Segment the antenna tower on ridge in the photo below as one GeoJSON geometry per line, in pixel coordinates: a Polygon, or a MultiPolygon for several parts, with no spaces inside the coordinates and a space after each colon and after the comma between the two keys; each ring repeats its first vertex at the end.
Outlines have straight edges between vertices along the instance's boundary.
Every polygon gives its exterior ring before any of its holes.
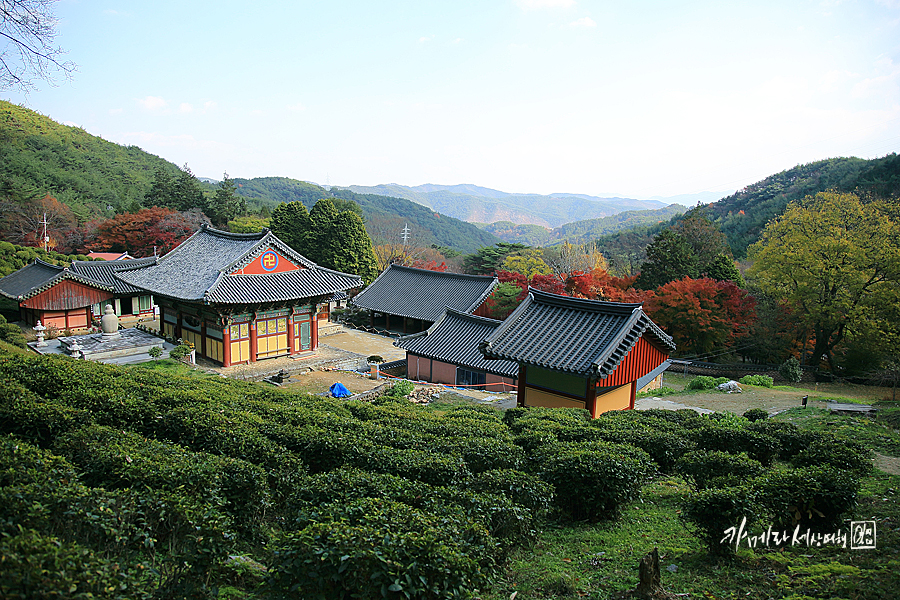
{"type": "Polygon", "coordinates": [[[408,242],[410,234],[410,230],[407,222],[404,227],[401,231],[401,235],[403,242],[404,246],[408,244],[408,242]]]}

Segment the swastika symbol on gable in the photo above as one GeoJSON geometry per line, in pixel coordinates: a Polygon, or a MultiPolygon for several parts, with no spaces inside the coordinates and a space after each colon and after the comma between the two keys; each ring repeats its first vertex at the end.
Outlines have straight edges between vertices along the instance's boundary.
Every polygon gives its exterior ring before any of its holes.
{"type": "Polygon", "coordinates": [[[272,271],[277,268],[278,262],[278,255],[271,251],[267,251],[262,255],[260,259],[262,268],[266,271],[272,271]]]}

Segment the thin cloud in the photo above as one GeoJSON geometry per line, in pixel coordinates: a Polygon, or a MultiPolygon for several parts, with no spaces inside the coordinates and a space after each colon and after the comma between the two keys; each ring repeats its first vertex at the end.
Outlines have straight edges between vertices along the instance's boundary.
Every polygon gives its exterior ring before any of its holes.
{"type": "Polygon", "coordinates": [[[287,105],[287,109],[290,111],[295,112],[301,112],[306,110],[306,108],[303,104],[298,102],[298,103],[287,105]]]}
{"type": "Polygon", "coordinates": [[[462,42],[463,40],[463,38],[459,37],[452,41],[453,44],[458,44],[462,42]]]}
{"type": "Polygon", "coordinates": [[[114,116],[122,114],[125,111],[121,108],[115,108],[109,110],[108,113],[109,114],[114,116]]]}
{"type": "Polygon", "coordinates": [[[587,29],[591,28],[596,27],[596,22],[591,18],[586,16],[573,22],[569,23],[569,27],[573,28],[582,29],[587,29]]]}
{"type": "Polygon", "coordinates": [[[156,111],[161,110],[167,107],[169,105],[162,97],[149,96],[137,100],[138,104],[142,106],[145,110],[156,111]]]}
{"type": "Polygon", "coordinates": [[[434,35],[430,35],[432,36],[423,36],[418,39],[418,43],[422,44],[430,41],[434,39],[434,35]]]}
{"type": "Polygon", "coordinates": [[[182,113],[190,113],[193,111],[193,107],[191,104],[187,103],[181,103],[179,107],[179,111],[182,113]]]}
{"type": "Polygon", "coordinates": [[[567,8],[576,4],[575,0],[516,0],[517,5],[524,10],[535,10],[549,8],[567,8]]]}

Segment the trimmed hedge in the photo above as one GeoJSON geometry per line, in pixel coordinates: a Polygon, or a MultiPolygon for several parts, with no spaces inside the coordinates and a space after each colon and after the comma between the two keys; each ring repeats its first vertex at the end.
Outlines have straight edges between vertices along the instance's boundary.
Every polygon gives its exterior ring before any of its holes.
{"type": "Polygon", "coordinates": [[[494,567],[494,543],[484,527],[453,511],[447,511],[439,515],[387,500],[369,498],[323,506],[303,519],[299,530],[285,534],[275,545],[266,586],[274,598],[295,598],[299,589],[305,599],[334,600],[356,598],[393,598],[422,599],[468,597],[472,590],[485,586],[494,567]]]}
{"type": "Polygon", "coordinates": [[[772,377],[761,375],[745,375],[738,380],[740,384],[771,388],[774,386],[774,381],[772,377]]]}
{"type": "Polygon", "coordinates": [[[793,530],[798,525],[803,531],[808,527],[816,531],[834,531],[841,527],[843,518],[855,506],[860,483],[854,473],[829,465],[788,469],[775,469],[761,476],[752,484],[760,491],[760,500],[769,511],[776,527],[793,530]]]}
{"type": "Polygon", "coordinates": [[[735,549],[733,544],[724,543],[725,532],[732,527],[738,528],[746,517],[748,527],[756,522],[759,509],[755,491],[747,487],[729,487],[708,489],[693,493],[682,504],[681,518],[695,528],[698,535],[713,555],[731,555],[735,549]]]}
{"type": "Polygon", "coordinates": [[[690,481],[696,489],[706,489],[712,487],[728,487],[738,485],[762,473],[764,468],[761,463],[748,457],[746,453],[736,454],[720,451],[698,450],[686,454],[679,459],[675,466],[675,471],[690,481]]]}
{"type": "Polygon", "coordinates": [[[554,504],[563,519],[597,521],[617,517],[624,503],[638,498],[641,486],[655,473],[648,453],[633,446],[603,442],[583,443],[559,443],[544,448],[536,458],[536,474],[556,489],[554,504]]]}

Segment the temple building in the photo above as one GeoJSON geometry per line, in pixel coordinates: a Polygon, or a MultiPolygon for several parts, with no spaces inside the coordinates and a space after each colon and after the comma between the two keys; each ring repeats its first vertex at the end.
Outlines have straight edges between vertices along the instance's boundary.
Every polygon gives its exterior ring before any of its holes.
{"type": "Polygon", "coordinates": [[[119,270],[149,265],[155,262],[155,258],[144,259],[105,261],[77,261],[66,267],[51,264],[38,259],[0,280],[0,293],[18,303],[20,312],[20,320],[33,327],[39,319],[45,327],[54,327],[60,330],[77,330],[90,327],[102,316],[107,304],[112,305],[117,316],[141,318],[154,316],[152,297],[144,291],[114,277],[119,270]]]}
{"type": "Polygon", "coordinates": [[[485,359],[518,362],[518,386],[517,405],[523,406],[586,408],[594,418],[606,411],[633,408],[637,392],[660,375],[670,363],[668,355],[676,349],[673,341],[643,312],[641,304],[614,303],[561,296],[529,288],[528,297],[478,345],[485,359]]]}
{"type": "MultiPolygon", "coordinates": [[[[236,234],[204,227],[166,255],[153,261],[151,265],[118,271],[117,278],[154,296],[159,307],[161,329],[165,335],[192,343],[199,355],[226,366],[316,350],[318,346],[318,321],[327,319],[328,302],[334,295],[363,285],[359,276],[323,268],[293,250],[268,230],[252,234],[236,234]]],[[[137,261],[122,261],[126,266],[137,261]]]]}
{"type": "Polygon", "coordinates": [[[435,271],[395,265],[391,265],[358,295],[352,300],[355,306],[369,311],[369,326],[392,331],[400,331],[404,334],[422,331],[428,328],[438,320],[447,308],[466,313],[486,316],[485,302],[498,283],[497,277],[472,275],[435,271]]]}
{"type": "Polygon", "coordinates": [[[489,391],[504,392],[515,390],[518,364],[512,361],[500,360],[488,360],[479,352],[478,342],[486,338],[501,325],[500,321],[466,313],[448,308],[428,330],[399,338],[393,344],[407,351],[407,377],[414,380],[485,389],[489,391]]]}

